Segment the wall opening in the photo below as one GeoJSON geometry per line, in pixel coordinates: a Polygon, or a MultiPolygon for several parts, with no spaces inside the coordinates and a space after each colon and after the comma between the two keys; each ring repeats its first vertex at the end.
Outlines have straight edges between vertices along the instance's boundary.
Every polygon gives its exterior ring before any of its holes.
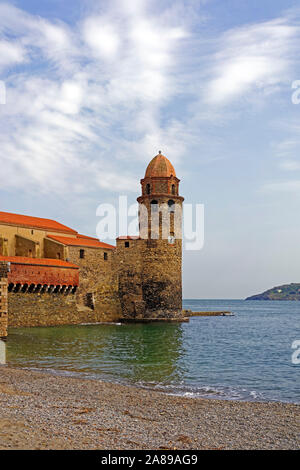
{"type": "Polygon", "coordinates": [[[95,302],[94,293],[87,293],[85,297],[85,305],[93,310],[95,309],[95,302]]]}
{"type": "Polygon", "coordinates": [[[80,250],[79,255],[80,259],[84,259],[85,257],[85,250],[81,249],[80,250]]]}
{"type": "Polygon", "coordinates": [[[175,212],[175,204],[174,200],[169,200],[168,203],[168,208],[169,212],[175,212]]]}
{"type": "Polygon", "coordinates": [[[156,200],[152,200],[151,203],[151,211],[153,212],[157,212],[158,210],[158,201],[156,200]]]}

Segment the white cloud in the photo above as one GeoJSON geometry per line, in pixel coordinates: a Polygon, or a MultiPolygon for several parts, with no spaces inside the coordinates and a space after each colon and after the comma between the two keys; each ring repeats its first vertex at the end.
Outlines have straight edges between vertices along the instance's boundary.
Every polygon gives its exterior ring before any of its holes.
{"type": "Polygon", "coordinates": [[[0,180],[2,187],[16,187],[20,189],[62,193],[69,191],[83,193],[99,188],[116,191],[137,189],[139,175],[134,175],[136,161],[143,159],[146,163],[161,146],[161,139],[177,155],[174,142],[178,142],[173,132],[173,124],[162,125],[160,113],[164,105],[177,94],[177,47],[186,34],[183,28],[168,22],[164,15],[153,17],[145,12],[142,2],[129,5],[118,2],[119,8],[111,7],[104,14],[94,13],[72,28],[61,22],[53,22],[27,13],[8,4],[0,4],[0,36],[5,36],[7,57],[15,61],[28,60],[20,75],[9,73],[6,78],[7,94],[7,105],[0,108],[1,138],[0,160],[1,168],[0,180]],[[13,44],[9,39],[13,34],[15,38],[13,44]]]}
{"type": "Polygon", "coordinates": [[[0,40],[0,68],[2,68],[13,65],[23,63],[26,59],[26,54],[25,50],[21,45],[2,40],[0,40]]]}
{"type": "Polygon", "coordinates": [[[278,91],[277,84],[286,81],[291,64],[295,60],[296,48],[299,40],[300,28],[289,23],[284,18],[258,24],[248,25],[231,30],[225,33],[219,42],[219,49],[215,56],[212,64],[210,81],[205,90],[205,95],[209,103],[221,104],[231,101],[254,89],[262,90],[266,93],[274,91],[278,91]]]}
{"type": "Polygon", "coordinates": [[[95,18],[90,18],[86,19],[83,25],[83,36],[86,42],[96,56],[106,59],[114,59],[116,55],[120,45],[120,39],[118,34],[114,26],[108,22],[106,18],[99,17],[95,18]]]}
{"type": "MultiPolygon", "coordinates": [[[[203,159],[222,151],[222,140],[205,137],[202,125],[224,125],[231,115],[227,110],[226,115],[210,104],[227,102],[257,86],[266,93],[274,91],[284,78],[292,60],[293,47],[287,55],[287,50],[298,33],[298,28],[289,24],[283,19],[229,30],[217,41],[205,41],[205,49],[198,47],[200,42],[189,29],[191,25],[189,15],[184,14],[185,1],[170,2],[170,8],[159,8],[159,14],[151,12],[151,2],[129,1],[108,2],[104,13],[95,12],[85,17],[77,24],[70,26],[60,21],[51,21],[28,13],[5,3],[0,3],[0,43],[5,45],[0,61],[6,74],[7,104],[0,107],[0,146],[1,184],[4,188],[32,189],[63,194],[70,192],[86,193],[102,188],[106,190],[136,190],[139,178],[147,161],[160,149],[177,164],[188,158],[190,149],[205,149],[203,159]],[[17,74],[8,66],[23,63],[22,72],[17,74]],[[207,77],[212,81],[205,89],[207,77]]],[[[194,10],[193,23],[201,24],[201,16],[194,10]]]]}

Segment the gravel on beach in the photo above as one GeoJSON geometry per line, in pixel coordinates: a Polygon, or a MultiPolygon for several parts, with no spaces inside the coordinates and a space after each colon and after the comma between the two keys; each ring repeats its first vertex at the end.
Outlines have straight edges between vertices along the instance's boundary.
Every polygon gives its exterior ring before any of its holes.
{"type": "Polygon", "coordinates": [[[229,401],[172,396],[160,392],[134,387],[69,376],[59,376],[48,373],[0,366],[0,449],[126,449],[166,449],[298,449],[300,441],[300,405],[275,402],[265,403],[229,401]]]}

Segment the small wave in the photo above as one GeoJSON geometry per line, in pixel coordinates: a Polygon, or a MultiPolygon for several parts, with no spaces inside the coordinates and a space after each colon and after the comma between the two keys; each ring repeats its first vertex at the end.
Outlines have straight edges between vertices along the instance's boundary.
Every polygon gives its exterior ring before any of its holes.
{"type": "Polygon", "coordinates": [[[166,384],[144,383],[140,382],[136,385],[143,388],[159,391],[170,395],[181,396],[192,398],[209,398],[225,400],[250,401],[267,401],[263,394],[257,391],[250,391],[244,388],[239,388],[220,386],[189,386],[185,384],[166,384]]]}

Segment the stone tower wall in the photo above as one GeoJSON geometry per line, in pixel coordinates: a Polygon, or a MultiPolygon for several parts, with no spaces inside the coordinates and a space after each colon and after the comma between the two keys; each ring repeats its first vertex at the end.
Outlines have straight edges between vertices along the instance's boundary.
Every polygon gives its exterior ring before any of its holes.
{"type": "Polygon", "coordinates": [[[143,318],[145,310],[145,304],[143,298],[142,279],[143,261],[142,257],[143,253],[142,245],[144,240],[135,239],[135,240],[130,239],[126,240],[120,239],[122,240],[117,240],[117,248],[114,257],[114,270],[116,271],[118,278],[118,290],[120,303],[122,311],[122,318],[133,319],[143,318]]]}
{"type": "Polygon", "coordinates": [[[139,219],[140,237],[135,240],[122,238],[117,241],[116,258],[116,267],[119,279],[119,295],[122,309],[123,317],[130,319],[182,319],[182,205],[183,199],[179,194],[179,180],[174,176],[169,177],[148,177],[141,180],[142,194],[138,199],[139,207],[139,219]]]}
{"type": "Polygon", "coordinates": [[[0,338],[4,338],[7,337],[8,321],[8,291],[7,268],[7,263],[1,262],[0,260],[0,338]]]}
{"type": "Polygon", "coordinates": [[[143,258],[142,281],[143,298],[145,302],[145,317],[154,318],[171,318],[182,317],[182,270],[181,261],[182,257],[181,240],[177,240],[172,245],[166,240],[143,240],[143,258]]]}
{"type": "MultiPolygon", "coordinates": [[[[182,316],[182,204],[183,198],[178,195],[178,183],[171,177],[166,181],[162,178],[162,183],[166,184],[168,191],[172,192],[172,184],[176,183],[175,194],[145,194],[145,182],[142,181],[143,196],[137,199],[140,205],[140,233],[143,238],[142,251],[143,266],[142,271],[142,281],[143,299],[145,303],[145,317],[158,318],[176,318],[182,316]],[[153,204],[154,200],[158,204],[153,204]]],[[[161,189],[156,180],[155,187],[161,189]]]]}

